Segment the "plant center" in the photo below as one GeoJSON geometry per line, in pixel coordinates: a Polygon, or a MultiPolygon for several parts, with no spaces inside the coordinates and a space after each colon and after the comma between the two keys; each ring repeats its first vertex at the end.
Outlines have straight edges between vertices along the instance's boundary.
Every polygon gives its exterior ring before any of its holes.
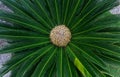
{"type": "Polygon", "coordinates": [[[51,30],[50,35],[51,42],[55,45],[61,47],[65,47],[70,41],[71,37],[71,33],[69,29],[70,28],[68,28],[64,25],[59,25],[55,27],[51,30]]]}

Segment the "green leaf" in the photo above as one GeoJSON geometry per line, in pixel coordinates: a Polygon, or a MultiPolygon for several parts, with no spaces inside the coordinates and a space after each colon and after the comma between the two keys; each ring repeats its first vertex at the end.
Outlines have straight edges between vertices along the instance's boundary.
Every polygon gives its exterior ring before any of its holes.
{"type": "Polygon", "coordinates": [[[13,45],[1,50],[0,49],[0,53],[8,53],[13,52],[11,53],[20,51],[24,50],[29,49],[43,45],[48,43],[50,42],[46,42],[34,43],[29,43],[23,42],[21,43],[17,44],[19,43],[13,44],[13,45]]]}
{"type": "Polygon", "coordinates": [[[52,64],[54,61],[54,57],[56,52],[56,48],[55,50],[51,50],[47,53],[49,54],[46,54],[42,60],[40,61],[35,70],[32,76],[33,77],[44,77],[45,74],[48,69],[52,64]]]}
{"type": "Polygon", "coordinates": [[[119,58],[120,54],[120,47],[116,46],[111,44],[111,45],[104,43],[105,44],[100,43],[102,44],[95,43],[97,44],[83,44],[94,48],[95,48],[102,51],[102,53],[104,53],[110,55],[115,56],[119,58]]]}
{"type": "Polygon", "coordinates": [[[29,12],[27,13],[34,12],[32,13],[31,13],[36,19],[38,21],[44,25],[46,27],[50,29],[51,29],[50,25],[48,24],[46,20],[41,17],[41,14],[40,16],[38,12],[36,7],[35,9],[34,6],[32,2],[28,0],[23,1],[25,0],[21,0],[20,2],[25,5],[26,9],[24,9],[28,11],[29,12]],[[28,10],[28,9],[29,9],[30,10],[28,10]]]}
{"type": "MultiPolygon", "coordinates": [[[[45,47],[33,52],[28,55],[27,54],[24,58],[23,56],[22,59],[16,61],[16,63],[8,65],[1,73],[0,76],[2,76],[8,72],[13,69],[18,65],[25,61],[26,60],[31,60],[31,58],[29,57],[39,55],[39,57],[43,56],[45,54],[52,48],[53,48],[53,47],[49,45],[50,46],[45,47]],[[45,49],[48,48],[47,50],[45,49]]],[[[23,72],[22,72],[23,74],[25,73],[23,72]]],[[[16,57],[15,59],[17,59],[16,57]]],[[[19,57],[18,56],[18,58],[19,58],[19,57]]],[[[13,61],[14,61],[14,60],[13,59],[13,61]]],[[[13,63],[13,62],[12,61],[12,63],[13,63]]],[[[7,62],[7,64],[8,64],[8,63],[7,62]]],[[[28,64],[27,63],[27,65],[28,65],[28,64]]],[[[22,70],[23,70],[23,69],[22,68],[22,70]]],[[[25,70],[24,69],[24,71],[25,71],[25,70]]]]}
{"type": "Polygon", "coordinates": [[[55,25],[54,25],[55,27],[57,23],[55,22],[57,21],[56,17],[55,6],[53,5],[54,1],[53,3],[54,0],[49,1],[51,0],[45,0],[46,2],[46,6],[49,8],[47,8],[51,17],[51,19],[55,25]]]}
{"type": "Polygon", "coordinates": [[[111,75],[109,68],[112,68],[105,65],[109,64],[116,66],[116,65],[120,66],[120,49],[119,45],[120,39],[120,15],[113,15],[108,11],[113,8],[119,4],[118,0],[0,0],[3,4],[4,4],[11,10],[13,10],[11,12],[0,10],[0,20],[6,21],[4,22],[0,22],[0,38],[8,40],[9,45],[0,50],[0,54],[7,53],[12,53],[13,55],[11,59],[7,62],[6,63],[2,69],[0,69],[0,77],[1,77],[5,74],[10,71],[12,71],[12,77],[68,77],[109,77],[116,73],[111,71],[111,75]],[[50,37],[50,33],[51,31],[55,26],[59,26],[60,25],[64,25],[69,28],[71,32],[71,36],[72,36],[69,43],[66,47],[58,47],[52,44],[50,37]]]}
{"type": "Polygon", "coordinates": [[[101,42],[108,42],[106,41],[110,42],[113,41],[111,42],[116,42],[120,41],[120,34],[116,34],[115,32],[115,34],[109,33],[105,32],[107,33],[103,32],[100,33],[98,32],[94,33],[91,33],[84,35],[77,36],[72,38],[74,40],[82,41],[83,40],[90,41],[94,42],[92,41],[96,42],[94,41],[101,42]]]}
{"type": "Polygon", "coordinates": [[[33,21],[32,22],[28,19],[20,16],[12,13],[8,13],[0,11],[0,18],[10,22],[13,23],[21,25],[23,28],[31,29],[29,30],[36,31],[37,29],[37,32],[40,32],[49,34],[46,30],[46,29],[38,25],[42,25],[40,24],[39,24],[33,21]],[[33,30],[34,28],[35,30],[33,30]],[[42,28],[42,29],[41,30],[41,28],[42,28]]]}
{"type": "Polygon", "coordinates": [[[75,14],[77,10],[79,5],[80,5],[81,1],[82,0],[78,0],[73,2],[76,2],[73,7],[75,8],[71,9],[74,11],[71,11],[71,14],[68,22],[67,25],[69,25],[71,21],[74,16],[74,14],[75,14]]]}
{"type": "Polygon", "coordinates": [[[73,71],[76,71],[72,69],[74,68],[71,67],[70,61],[67,55],[65,55],[64,60],[64,66],[63,66],[65,71],[63,72],[65,72],[64,75],[66,77],[75,77],[73,75],[73,71]]]}
{"type": "Polygon", "coordinates": [[[68,51],[67,54],[68,52],[70,56],[73,56],[69,58],[72,60],[73,60],[75,66],[76,66],[79,71],[81,72],[84,77],[93,77],[91,75],[84,66],[81,62],[73,52],[70,48],[71,47],[67,47],[68,51]],[[73,58],[74,58],[75,59],[73,59],[73,58]]]}
{"type": "Polygon", "coordinates": [[[43,6],[44,2],[43,4],[44,1],[39,0],[35,0],[34,4],[35,2],[36,4],[37,5],[39,9],[41,9],[42,12],[43,10],[43,14],[41,15],[43,15],[47,18],[51,25],[52,26],[54,26],[53,22],[50,17],[46,11],[46,8],[43,6]]]}
{"type": "Polygon", "coordinates": [[[65,0],[63,1],[63,5],[62,10],[65,6],[66,7],[64,11],[62,12],[64,12],[62,16],[63,16],[63,23],[66,23],[67,16],[69,9],[68,11],[69,7],[70,0],[65,0]]]}
{"type": "Polygon", "coordinates": [[[73,47],[80,52],[83,56],[84,57],[90,61],[104,69],[107,69],[104,67],[106,67],[105,63],[98,57],[93,54],[95,53],[92,53],[89,49],[85,48],[81,45],[78,46],[73,44],[74,43],[70,43],[71,47],[73,47]]]}
{"type": "Polygon", "coordinates": [[[109,10],[118,5],[119,5],[119,4],[118,0],[111,0],[107,1],[109,0],[104,1],[96,0],[89,0],[88,3],[88,5],[85,9],[86,12],[82,13],[84,14],[79,14],[82,16],[78,16],[80,20],[77,21],[76,19],[77,22],[73,25],[71,29],[75,31],[77,31],[75,30],[87,24],[92,21],[99,16],[109,10]],[[83,21],[85,22],[82,22],[83,21]],[[78,26],[79,25],[81,26],[78,26]]]}
{"type": "Polygon", "coordinates": [[[78,35],[86,33],[88,33],[101,30],[106,28],[113,27],[120,27],[119,25],[120,23],[119,21],[120,19],[119,15],[113,15],[108,12],[104,14],[94,21],[87,25],[81,28],[82,30],[81,31],[74,34],[74,35],[78,35]]]}
{"type": "Polygon", "coordinates": [[[112,77],[119,77],[120,75],[119,76],[120,70],[120,66],[118,64],[118,66],[110,64],[108,64],[108,67],[109,73],[111,76],[112,77]]]}
{"type": "Polygon", "coordinates": [[[46,71],[45,77],[53,77],[57,74],[56,73],[55,63],[53,63],[53,64],[49,69],[47,73],[46,71]]]}
{"type": "Polygon", "coordinates": [[[59,9],[60,11],[58,4],[58,0],[54,0],[55,9],[57,18],[57,24],[60,24],[60,18],[59,9]]]}
{"type": "Polygon", "coordinates": [[[11,71],[11,75],[9,76],[13,77],[16,77],[16,75],[19,70],[21,66],[18,66],[11,71]]]}
{"type": "Polygon", "coordinates": [[[59,48],[57,52],[57,54],[56,59],[57,57],[56,63],[57,73],[57,77],[63,77],[64,72],[63,65],[64,67],[63,63],[64,55],[63,57],[63,52],[64,52],[63,48],[59,48]]]}

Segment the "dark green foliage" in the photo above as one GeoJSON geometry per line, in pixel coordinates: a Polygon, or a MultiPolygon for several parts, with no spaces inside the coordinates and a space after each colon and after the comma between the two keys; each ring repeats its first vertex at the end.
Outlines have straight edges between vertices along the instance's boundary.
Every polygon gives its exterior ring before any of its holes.
{"type": "Polygon", "coordinates": [[[109,72],[107,67],[106,67],[108,63],[115,63],[119,65],[120,65],[120,44],[119,46],[120,40],[120,15],[113,15],[108,11],[113,8],[119,4],[118,0],[0,0],[1,1],[14,12],[8,12],[1,10],[0,11],[0,19],[4,20],[12,24],[9,24],[0,22],[0,38],[5,39],[7,39],[10,44],[11,45],[7,47],[1,50],[0,49],[0,54],[5,53],[12,53],[14,54],[12,58],[6,63],[2,69],[0,69],[0,77],[2,77],[8,72],[12,70],[12,74],[11,77],[110,77],[110,72],[109,72]],[[49,37],[51,29],[58,25],[65,25],[70,29],[72,34],[72,38],[69,44],[65,47],[60,47],[54,46],[51,42],[49,37]]]}

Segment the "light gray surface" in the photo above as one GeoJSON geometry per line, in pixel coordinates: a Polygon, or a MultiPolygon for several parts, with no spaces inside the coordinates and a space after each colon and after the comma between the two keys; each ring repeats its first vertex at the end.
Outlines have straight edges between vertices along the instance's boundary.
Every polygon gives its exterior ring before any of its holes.
{"type": "MultiPolygon", "coordinates": [[[[2,67],[2,63],[3,64],[8,60],[11,58],[11,54],[0,54],[0,69],[2,67]]],[[[1,49],[5,46],[9,44],[5,41],[7,40],[0,39],[0,49],[1,49]]],[[[11,10],[9,9],[0,2],[0,10],[3,10],[11,12],[11,10]]],[[[7,73],[4,77],[10,77],[10,73],[11,72],[7,73]]],[[[4,21],[0,20],[0,22],[6,22],[4,21]]]]}
{"type": "MultiPolygon", "coordinates": [[[[8,60],[11,58],[11,54],[0,54],[0,69],[2,67],[2,63],[3,64],[8,60]]],[[[0,49],[4,48],[5,46],[10,45],[5,41],[7,40],[0,39],[0,49]]],[[[10,72],[4,76],[5,77],[9,77],[10,76],[10,72]]]]}
{"type": "MultiPolygon", "coordinates": [[[[8,60],[10,59],[11,55],[12,54],[1,54],[0,57],[0,69],[2,67],[2,63],[3,64],[8,60]]],[[[120,14],[120,6],[119,6],[114,9],[110,11],[114,14],[120,14]]],[[[8,44],[5,40],[1,39],[0,40],[0,49],[8,44]]],[[[0,9],[10,11],[9,9],[0,2],[0,9]]],[[[5,77],[9,77],[10,76],[10,72],[4,76],[5,77]]],[[[1,21],[0,19],[0,22],[4,22],[5,21],[1,21]]]]}
{"type": "Polygon", "coordinates": [[[111,13],[116,14],[120,14],[120,5],[112,10],[111,9],[111,13]]]}

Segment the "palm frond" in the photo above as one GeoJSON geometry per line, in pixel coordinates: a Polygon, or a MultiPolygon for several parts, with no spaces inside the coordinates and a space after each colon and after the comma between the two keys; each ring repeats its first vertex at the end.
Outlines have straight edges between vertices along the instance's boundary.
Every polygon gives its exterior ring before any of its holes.
{"type": "Polygon", "coordinates": [[[12,73],[11,77],[110,77],[111,75],[108,69],[107,64],[111,63],[112,64],[116,63],[114,64],[120,65],[120,15],[113,15],[108,11],[110,10],[116,6],[120,4],[118,0],[0,0],[3,3],[12,10],[12,12],[8,12],[6,11],[0,10],[0,19],[1,19],[9,23],[4,23],[0,22],[0,38],[5,39],[7,39],[10,44],[10,45],[0,50],[0,54],[7,53],[11,53],[14,55],[13,56],[9,61],[4,64],[3,68],[0,69],[0,77],[4,76],[7,72],[12,71],[12,73]],[[64,25],[68,28],[70,29],[71,35],[72,36],[69,43],[66,47],[61,47],[54,45],[51,41],[50,35],[51,31],[54,27],[55,27],[60,25],[64,25]]]}

